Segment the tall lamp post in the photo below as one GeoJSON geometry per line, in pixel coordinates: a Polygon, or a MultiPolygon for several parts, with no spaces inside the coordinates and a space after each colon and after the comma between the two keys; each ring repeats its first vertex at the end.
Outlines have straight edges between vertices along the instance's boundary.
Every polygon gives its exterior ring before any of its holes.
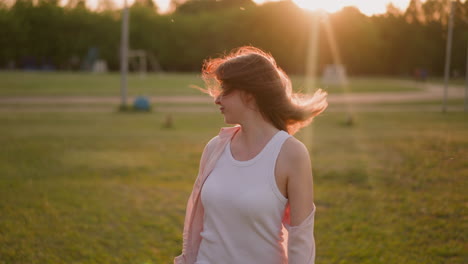
{"type": "Polygon", "coordinates": [[[451,4],[450,14],[449,18],[448,27],[448,32],[446,48],[445,70],[444,71],[444,84],[443,103],[442,112],[446,113],[447,109],[447,105],[448,89],[450,74],[450,66],[451,54],[452,44],[453,28],[453,24],[455,5],[455,1],[452,1],[451,4]]]}
{"type": "Polygon", "coordinates": [[[466,66],[465,83],[465,94],[464,111],[467,112],[468,112],[468,42],[467,40],[466,61],[466,66]]]}
{"type": "Polygon", "coordinates": [[[127,105],[127,84],[128,62],[128,42],[129,44],[128,35],[129,15],[127,3],[127,0],[124,0],[124,4],[122,18],[122,23],[121,42],[120,59],[121,81],[121,108],[125,109],[127,105]]]}

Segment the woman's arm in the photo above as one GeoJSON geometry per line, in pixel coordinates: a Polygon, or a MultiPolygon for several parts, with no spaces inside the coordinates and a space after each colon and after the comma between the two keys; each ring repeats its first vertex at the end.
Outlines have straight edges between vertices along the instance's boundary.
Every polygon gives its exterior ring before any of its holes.
{"type": "Polygon", "coordinates": [[[315,212],[315,206],[313,200],[313,181],[309,154],[307,149],[301,142],[294,138],[290,138],[285,142],[278,158],[278,162],[277,167],[281,177],[283,178],[286,186],[283,186],[287,196],[289,205],[289,219],[285,224],[288,234],[288,263],[293,264],[311,264],[315,262],[314,218],[315,212]]]}
{"type": "Polygon", "coordinates": [[[290,222],[291,226],[298,226],[307,218],[314,209],[313,194],[313,181],[310,158],[307,148],[301,142],[294,138],[290,138],[285,142],[281,152],[280,159],[282,170],[286,179],[286,191],[289,202],[290,210],[290,222]]]}

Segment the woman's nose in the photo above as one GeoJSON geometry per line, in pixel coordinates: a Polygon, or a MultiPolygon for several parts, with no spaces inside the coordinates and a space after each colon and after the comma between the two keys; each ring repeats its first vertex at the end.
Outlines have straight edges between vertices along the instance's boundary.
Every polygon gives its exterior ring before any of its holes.
{"type": "Polygon", "coordinates": [[[221,95],[217,95],[219,96],[216,96],[215,101],[214,100],[215,104],[220,105],[221,104],[220,100],[221,102],[221,95]]]}

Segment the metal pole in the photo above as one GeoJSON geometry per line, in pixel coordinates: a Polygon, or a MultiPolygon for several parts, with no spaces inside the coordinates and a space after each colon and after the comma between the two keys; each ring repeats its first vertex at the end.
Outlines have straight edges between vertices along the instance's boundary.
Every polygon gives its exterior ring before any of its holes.
{"type": "Polygon", "coordinates": [[[145,51],[141,51],[140,58],[140,76],[142,77],[146,76],[147,72],[147,62],[146,60],[147,56],[145,51]]]}
{"type": "Polygon", "coordinates": [[[468,39],[466,42],[466,65],[465,82],[465,112],[468,112],[468,39]]]}
{"type": "Polygon", "coordinates": [[[126,108],[127,102],[127,84],[128,62],[128,32],[129,16],[127,4],[127,0],[125,0],[124,5],[122,17],[122,21],[121,44],[121,61],[120,59],[121,67],[121,106],[126,108]]]}
{"type": "Polygon", "coordinates": [[[450,71],[450,65],[451,53],[452,45],[453,25],[453,21],[455,5],[455,1],[451,1],[451,8],[448,26],[448,32],[446,50],[445,70],[444,73],[444,86],[443,103],[442,112],[446,113],[447,109],[447,104],[448,90],[450,71]]]}

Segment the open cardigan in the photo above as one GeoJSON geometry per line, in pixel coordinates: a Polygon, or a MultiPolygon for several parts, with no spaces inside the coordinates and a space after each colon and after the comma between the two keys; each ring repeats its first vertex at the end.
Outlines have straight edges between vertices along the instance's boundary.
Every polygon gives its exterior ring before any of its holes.
{"type": "MultiPolygon", "coordinates": [[[[218,136],[214,137],[207,145],[202,156],[200,164],[199,172],[187,204],[183,235],[183,245],[182,254],[174,259],[174,264],[194,264],[197,258],[198,252],[202,238],[200,234],[203,228],[204,209],[201,200],[201,190],[204,183],[216,164],[227,144],[240,127],[230,127],[222,128],[218,136]]],[[[288,262],[282,264],[313,264],[315,261],[315,242],[313,233],[314,225],[315,206],[307,218],[299,226],[290,226],[290,209],[288,203],[285,209],[283,220],[283,246],[288,257],[288,262]]]]}

